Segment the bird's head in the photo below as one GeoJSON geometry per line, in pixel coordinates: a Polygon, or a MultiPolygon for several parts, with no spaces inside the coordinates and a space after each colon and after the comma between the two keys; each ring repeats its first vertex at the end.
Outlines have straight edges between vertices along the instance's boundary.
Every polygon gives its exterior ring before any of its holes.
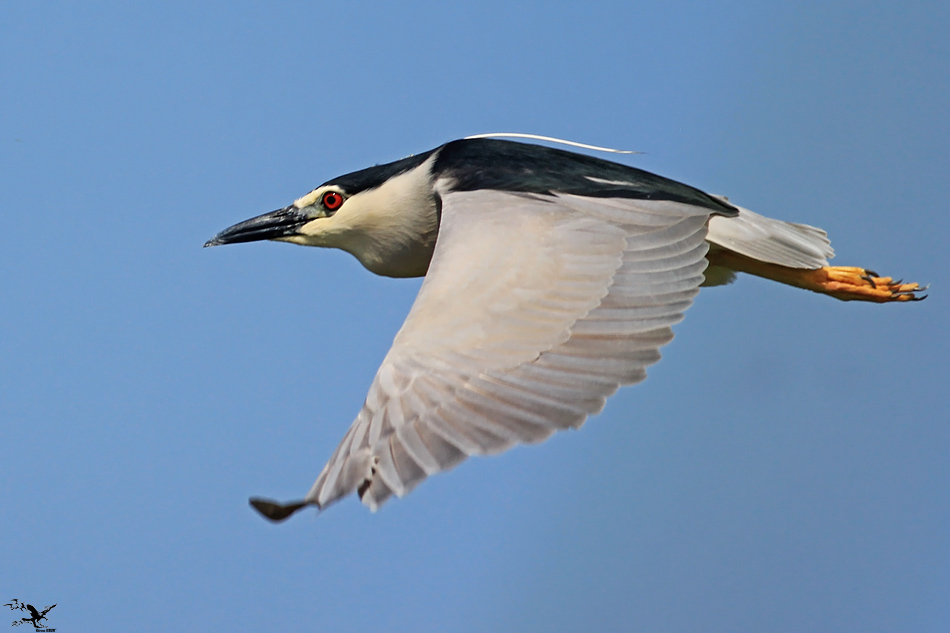
{"type": "Polygon", "coordinates": [[[340,248],[353,254],[366,268],[378,274],[397,277],[423,276],[428,268],[438,230],[440,201],[433,187],[433,151],[369,168],[333,179],[314,189],[288,206],[250,219],[227,228],[205,243],[206,247],[232,243],[266,240],[284,241],[302,245],[340,248]]]}

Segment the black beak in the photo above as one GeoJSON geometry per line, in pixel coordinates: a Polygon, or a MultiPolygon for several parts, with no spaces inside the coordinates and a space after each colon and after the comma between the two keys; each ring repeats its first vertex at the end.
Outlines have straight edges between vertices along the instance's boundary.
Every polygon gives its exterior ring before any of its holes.
{"type": "Polygon", "coordinates": [[[281,209],[252,218],[234,225],[220,232],[204,244],[205,248],[225,244],[275,239],[297,234],[297,230],[313,218],[292,205],[281,209]]]}

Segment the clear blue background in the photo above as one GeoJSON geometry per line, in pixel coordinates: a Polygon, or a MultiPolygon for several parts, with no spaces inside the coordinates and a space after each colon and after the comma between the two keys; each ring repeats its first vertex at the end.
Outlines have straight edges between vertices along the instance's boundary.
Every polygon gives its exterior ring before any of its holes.
{"type": "Polygon", "coordinates": [[[950,5],[946,2],[496,2],[115,3],[5,0],[0,12],[0,598],[58,605],[49,618],[58,631],[768,631],[946,631],[950,625],[950,311],[950,5]],[[523,130],[647,152],[622,160],[720,194],[762,213],[825,227],[844,263],[933,284],[931,298],[915,305],[848,304],[747,277],[701,294],[647,382],[621,392],[581,430],[494,458],[471,460],[372,515],[353,499],[275,527],[247,508],[250,494],[294,499],[306,492],[352,419],[421,282],[375,278],[347,254],[269,243],[201,249],[202,242],[227,225],[282,206],[332,176],[418,152],[466,134],[523,130]]]}

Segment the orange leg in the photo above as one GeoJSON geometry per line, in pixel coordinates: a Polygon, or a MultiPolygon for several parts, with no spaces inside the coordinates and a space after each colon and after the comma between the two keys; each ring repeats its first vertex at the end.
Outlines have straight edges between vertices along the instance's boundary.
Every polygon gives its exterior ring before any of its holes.
{"type": "Polygon", "coordinates": [[[858,267],[830,266],[814,269],[796,269],[763,262],[730,251],[718,250],[707,255],[711,265],[721,266],[740,272],[751,274],[801,288],[828,295],[844,301],[857,300],[883,303],[898,301],[915,301],[925,299],[926,295],[917,294],[927,289],[916,283],[903,284],[900,279],[896,281],[889,277],[881,277],[872,271],[858,267]]]}

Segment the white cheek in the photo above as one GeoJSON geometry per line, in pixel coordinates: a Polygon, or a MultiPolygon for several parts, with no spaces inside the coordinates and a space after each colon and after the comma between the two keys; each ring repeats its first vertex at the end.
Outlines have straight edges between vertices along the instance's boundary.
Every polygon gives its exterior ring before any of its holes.
{"type": "Polygon", "coordinates": [[[299,233],[303,235],[310,236],[321,233],[320,227],[320,223],[325,221],[323,218],[318,220],[313,220],[301,226],[298,230],[299,233]]]}
{"type": "Polygon", "coordinates": [[[315,246],[344,247],[346,236],[349,232],[348,221],[342,210],[346,208],[345,204],[340,213],[333,216],[314,219],[300,227],[297,234],[289,237],[294,238],[294,243],[315,246]]]}
{"type": "Polygon", "coordinates": [[[308,236],[300,235],[294,235],[292,236],[288,236],[276,238],[275,237],[274,241],[278,241],[291,243],[299,245],[311,245],[308,236]]]}

